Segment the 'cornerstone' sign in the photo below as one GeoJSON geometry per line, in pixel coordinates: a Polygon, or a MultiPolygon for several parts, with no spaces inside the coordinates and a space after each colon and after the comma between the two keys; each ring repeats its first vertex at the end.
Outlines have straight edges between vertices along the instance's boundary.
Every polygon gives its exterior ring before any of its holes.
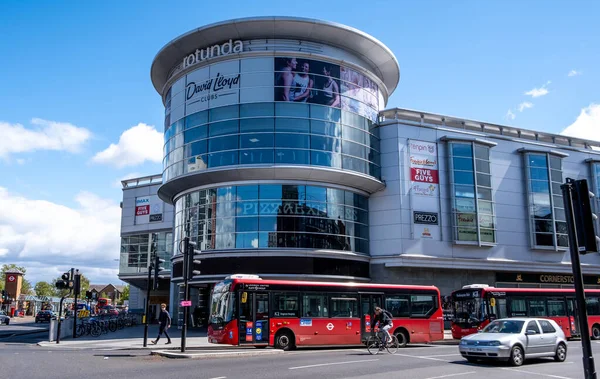
{"type": "MultiPolygon", "coordinates": [[[[567,274],[543,273],[510,273],[498,272],[496,275],[496,282],[506,282],[546,284],[564,284],[569,285],[574,283],[573,275],[567,274]]],[[[584,284],[595,285],[600,284],[600,276],[596,275],[583,275],[584,284]]]]}

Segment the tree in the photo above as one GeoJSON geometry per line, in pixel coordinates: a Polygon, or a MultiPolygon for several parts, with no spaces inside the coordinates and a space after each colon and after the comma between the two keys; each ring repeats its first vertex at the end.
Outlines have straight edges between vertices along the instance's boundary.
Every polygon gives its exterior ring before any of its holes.
{"type": "Polygon", "coordinates": [[[43,296],[47,297],[51,297],[55,296],[56,289],[53,285],[49,283],[44,281],[41,281],[35,284],[34,290],[36,294],[36,296],[40,297],[43,296]]]}
{"type": "Polygon", "coordinates": [[[125,300],[129,300],[130,286],[129,284],[126,284],[123,289],[119,302],[121,304],[123,304],[125,300]]]}
{"type": "Polygon", "coordinates": [[[33,292],[31,284],[27,279],[23,278],[22,280],[21,293],[24,294],[29,295],[33,292]]]}

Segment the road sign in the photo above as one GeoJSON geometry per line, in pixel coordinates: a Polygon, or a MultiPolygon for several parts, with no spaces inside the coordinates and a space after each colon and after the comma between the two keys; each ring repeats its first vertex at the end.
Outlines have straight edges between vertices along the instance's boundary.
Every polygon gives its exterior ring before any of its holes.
{"type": "Polygon", "coordinates": [[[181,301],[180,304],[183,307],[190,307],[192,305],[192,301],[181,301]]]}

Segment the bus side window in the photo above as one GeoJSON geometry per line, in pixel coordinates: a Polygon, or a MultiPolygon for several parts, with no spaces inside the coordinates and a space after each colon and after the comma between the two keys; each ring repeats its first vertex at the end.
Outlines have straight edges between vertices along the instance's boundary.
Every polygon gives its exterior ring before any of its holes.
{"type": "Polygon", "coordinates": [[[566,316],[566,310],[565,303],[564,299],[558,298],[550,298],[547,300],[548,310],[548,316],[551,317],[562,316],[566,316]]]}
{"type": "Polygon", "coordinates": [[[497,318],[505,318],[508,316],[507,311],[507,303],[506,299],[496,299],[496,307],[495,312],[497,316],[497,318]]]}

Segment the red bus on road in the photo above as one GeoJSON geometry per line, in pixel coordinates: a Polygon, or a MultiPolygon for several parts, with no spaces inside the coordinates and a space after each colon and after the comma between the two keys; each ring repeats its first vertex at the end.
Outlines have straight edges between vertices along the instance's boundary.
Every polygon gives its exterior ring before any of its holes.
{"type": "Polygon", "coordinates": [[[253,275],[233,275],[216,284],[211,295],[211,312],[207,338],[212,344],[251,345],[259,347],[273,346],[287,351],[298,346],[361,345],[372,333],[371,321],[376,305],[392,312],[394,325],[392,332],[397,335],[401,347],[410,342],[424,343],[443,339],[443,318],[439,290],[433,286],[421,286],[270,280],[265,280],[253,275]]]}
{"type": "MultiPolygon", "coordinates": [[[[498,318],[523,317],[542,317],[552,319],[560,325],[567,338],[577,337],[581,335],[578,323],[575,302],[575,289],[508,288],[497,288],[486,285],[468,285],[452,293],[454,316],[451,329],[453,338],[458,339],[482,329],[492,320],[498,318]]],[[[588,320],[591,335],[593,339],[600,339],[600,290],[585,290],[586,297],[588,320]]]]}

